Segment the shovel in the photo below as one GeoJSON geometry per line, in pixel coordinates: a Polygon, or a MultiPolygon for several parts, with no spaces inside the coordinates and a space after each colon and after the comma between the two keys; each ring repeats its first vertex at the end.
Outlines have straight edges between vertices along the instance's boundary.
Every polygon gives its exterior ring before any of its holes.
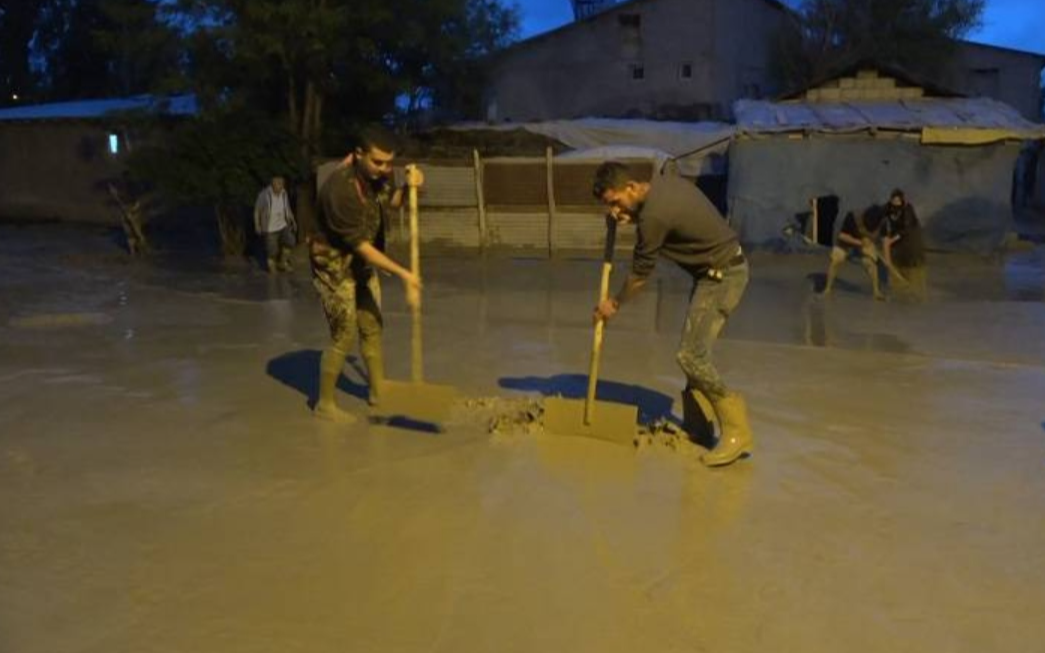
{"type": "MultiPolygon", "coordinates": [[[[423,375],[422,314],[420,302],[410,310],[412,314],[411,361],[411,378],[409,382],[386,380],[382,383],[380,403],[370,411],[373,416],[391,419],[402,419],[429,424],[438,424],[447,418],[457,393],[453,386],[425,383],[423,375]]],[[[412,273],[420,277],[420,267],[417,187],[410,185],[408,189],[410,243],[410,264],[412,273]]]]}
{"type": "MultiPolygon", "coordinates": [[[[586,398],[582,400],[559,397],[547,398],[544,403],[544,426],[549,433],[589,437],[632,446],[636,433],[637,407],[632,405],[596,400],[596,392],[605,321],[601,319],[595,323],[586,398]]],[[[606,241],[602,269],[599,302],[608,299],[617,222],[608,218],[606,241]]]]}
{"type": "Polygon", "coordinates": [[[890,280],[899,282],[898,287],[905,288],[910,288],[910,283],[898,269],[894,265],[891,261],[887,260],[883,257],[882,261],[886,267],[890,275],[890,280]]]}

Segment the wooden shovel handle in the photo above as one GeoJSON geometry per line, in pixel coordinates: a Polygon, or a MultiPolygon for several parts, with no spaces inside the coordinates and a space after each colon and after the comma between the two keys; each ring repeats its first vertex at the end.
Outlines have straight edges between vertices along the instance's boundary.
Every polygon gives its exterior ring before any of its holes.
{"type": "MultiPolygon", "coordinates": [[[[590,360],[588,386],[584,409],[584,424],[590,426],[594,417],[596,392],[605,324],[605,320],[600,319],[595,323],[591,356],[590,360]]],[[[608,298],[616,231],[616,221],[608,218],[607,223],[607,230],[601,274],[599,297],[600,304],[608,298]]]]}
{"type": "MultiPolygon", "coordinates": [[[[421,279],[419,247],[418,193],[416,185],[408,184],[408,198],[410,245],[410,268],[412,273],[421,279]]],[[[414,383],[423,383],[422,313],[419,299],[418,305],[412,307],[411,368],[411,378],[414,383]]],[[[406,166],[407,176],[416,167],[413,163],[406,166]]]]}

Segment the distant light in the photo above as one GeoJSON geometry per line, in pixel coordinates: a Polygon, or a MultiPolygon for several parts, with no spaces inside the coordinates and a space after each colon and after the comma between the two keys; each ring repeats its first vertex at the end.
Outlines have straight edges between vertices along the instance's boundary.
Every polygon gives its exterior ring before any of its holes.
{"type": "Polygon", "coordinates": [[[119,142],[118,135],[111,133],[109,136],[109,150],[111,154],[118,154],[119,150],[119,142]]]}
{"type": "Polygon", "coordinates": [[[19,100],[19,97],[17,93],[13,93],[11,97],[12,100],[15,101],[19,100]]]}

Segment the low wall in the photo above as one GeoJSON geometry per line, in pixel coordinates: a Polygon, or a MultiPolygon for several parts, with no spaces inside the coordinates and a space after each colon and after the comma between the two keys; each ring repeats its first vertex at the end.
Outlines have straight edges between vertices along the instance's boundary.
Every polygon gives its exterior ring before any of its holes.
{"type": "Polygon", "coordinates": [[[109,154],[108,132],[99,126],[84,122],[43,121],[39,122],[0,122],[0,217],[33,220],[60,219],[85,223],[119,224],[119,216],[108,195],[104,182],[118,176],[123,169],[118,155],[109,154]]]}

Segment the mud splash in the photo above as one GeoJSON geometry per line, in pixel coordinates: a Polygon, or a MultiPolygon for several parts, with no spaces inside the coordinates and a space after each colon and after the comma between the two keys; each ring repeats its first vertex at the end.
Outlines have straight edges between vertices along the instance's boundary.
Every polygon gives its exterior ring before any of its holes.
{"type": "Polygon", "coordinates": [[[26,329],[55,329],[105,325],[112,322],[112,317],[104,313],[92,312],[85,312],[81,313],[55,313],[33,314],[13,317],[9,320],[8,325],[13,328],[26,329]]]}

